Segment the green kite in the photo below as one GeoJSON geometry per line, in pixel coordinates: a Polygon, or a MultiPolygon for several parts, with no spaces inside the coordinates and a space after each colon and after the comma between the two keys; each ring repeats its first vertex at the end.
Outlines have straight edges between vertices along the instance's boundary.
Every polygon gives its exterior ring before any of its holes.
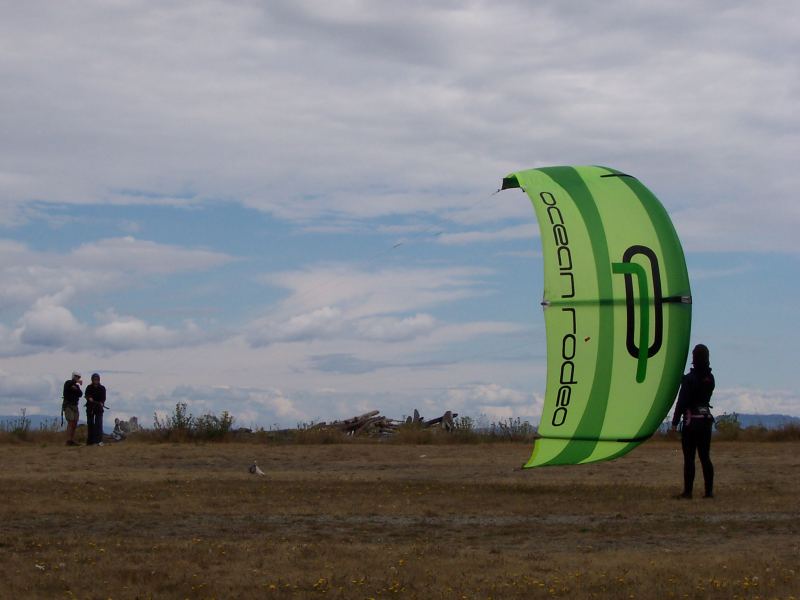
{"type": "Polygon", "coordinates": [[[650,437],[662,423],[677,393],[687,356],[691,322],[691,293],[683,251],[672,223],[660,201],[636,178],[602,166],[539,168],[512,173],[503,179],[502,189],[522,188],[532,201],[540,227],[544,265],[544,308],[547,340],[547,381],[543,412],[533,452],[525,467],[587,463],[612,459],[625,454],[650,437]]]}

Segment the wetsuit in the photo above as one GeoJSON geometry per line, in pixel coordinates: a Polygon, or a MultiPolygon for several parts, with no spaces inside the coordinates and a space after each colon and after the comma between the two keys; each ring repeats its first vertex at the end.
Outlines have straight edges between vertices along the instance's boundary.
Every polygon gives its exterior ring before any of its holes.
{"type": "Polygon", "coordinates": [[[715,380],[710,368],[700,370],[693,368],[683,376],[679,395],[672,421],[674,427],[683,417],[682,438],[682,447],[684,459],[684,485],[683,496],[691,497],[695,473],[695,454],[699,454],[705,483],[705,495],[709,497],[713,496],[713,485],[714,471],[710,456],[710,444],[714,419],[710,411],[709,402],[715,386],[715,380]]]}
{"type": "Polygon", "coordinates": [[[86,387],[84,394],[87,401],[86,405],[87,417],[87,445],[93,445],[102,442],[103,428],[103,415],[106,398],[106,388],[102,385],[93,383],[86,387]]]}

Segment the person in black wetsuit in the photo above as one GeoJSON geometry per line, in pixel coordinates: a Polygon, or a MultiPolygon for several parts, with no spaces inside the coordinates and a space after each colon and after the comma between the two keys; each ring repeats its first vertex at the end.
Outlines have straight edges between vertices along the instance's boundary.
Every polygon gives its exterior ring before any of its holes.
{"type": "Polygon", "coordinates": [[[699,454],[705,485],[705,498],[713,498],[714,469],[710,457],[710,444],[714,419],[710,411],[709,402],[715,386],[715,382],[710,365],[709,349],[704,345],[699,344],[692,350],[692,360],[693,368],[683,376],[672,422],[672,430],[675,431],[681,418],[683,419],[681,440],[684,460],[684,491],[677,497],[691,499],[695,474],[695,454],[699,454]]]}
{"type": "Polygon", "coordinates": [[[102,446],[103,424],[103,413],[105,409],[106,395],[106,388],[100,382],[100,378],[99,374],[95,373],[91,377],[91,384],[86,387],[84,394],[86,401],[87,423],[87,445],[97,445],[102,446]]]}

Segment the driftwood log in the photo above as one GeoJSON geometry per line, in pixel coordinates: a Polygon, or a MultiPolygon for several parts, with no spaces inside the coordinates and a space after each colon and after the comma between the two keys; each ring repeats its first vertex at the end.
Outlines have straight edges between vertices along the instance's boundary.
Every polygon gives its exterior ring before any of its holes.
{"type": "Polygon", "coordinates": [[[442,416],[427,420],[422,417],[417,409],[415,409],[412,416],[407,416],[405,423],[408,425],[417,425],[423,428],[430,428],[438,425],[442,429],[446,431],[452,431],[455,427],[455,419],[459,414],[448,410],[442,416]]]}

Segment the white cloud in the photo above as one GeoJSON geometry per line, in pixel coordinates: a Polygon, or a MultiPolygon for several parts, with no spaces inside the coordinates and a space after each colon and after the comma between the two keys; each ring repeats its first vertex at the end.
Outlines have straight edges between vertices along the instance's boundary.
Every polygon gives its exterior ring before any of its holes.
{"type": "Polygon", "coordinates": [[[7,414],[14,414],[23,406],[33,403],[45,403],[50,402],[53,409],[61,403],[56,400],[60,397],[60,390],[56,393],[54,380],[41,376],[19,375],[0,370],[0,409],[7,414]]]}
{"type": "Polygon", "coordinates": [[[151,398],[149,403],[156,406],[156,412],[163,416],[172,413],[177,403],[186,403],[188,412],[195,416],[210,413],[219,415],[224,409],[235,418],[234,427],[247,427],[255,424],[266,427],[276,423],[290,423],[311,419],[308,415],[296,406],[297,402],[278,389],[249,388],[232,385],[202,386],[177,386],[171,392],[151,398]]]}
{"type": "Polygon", "coordinates": [[[514,417],[538,417],[541,413],[543,405],[543,397],[494,383],[488,384],[478,384],[447,390],[448,404],[458,408],[466,414],[475,416],[484,415],[493,419],[504,419],[514,417]]]}
{"type": "Polygon", "coordinates": [[[342,333],[345,327],[341,311],[335,307],[325,306],[306,313],[294,315],[283,321],[264,319],[258,321],[249,327],[248,338],[256,345],[278,342],[292,342],[323,338],[329,339],[342,333]]]}
{"type": "Polygon", "coordinates": [[[210,269],[224,265],[235,259],[221,252],[186,248],[128,237],[111,238],[83,244],[74,250],[64,254],[35,251],[20,243],[8,240],[0,240],[0,277],[5,282],[0,291],[0,308],[24,305],[31,303],[44,296],[90,288],[96,293],[139,285],[143,279],[151,276],[210,269]]]}
{"type": "Polygon", "coordinates": [[[449,390],[448,395],[455,402],[462,404],[469,403],[484,406],[504,406],[521,405],[530,402],[531,398],[528,394],[496,384],[477,384],[471,387],[449,390]]]}
{"type": "Polygon", "coordinates": [[[436,326],[436,321],[430,314],[417,314],[405,318],[386,317],[377,317],[361,319],[355,323],[355,328],[359,338],[368,340],[387,341],[399,341],[412,339],[432,331],[436,326]]]}
{"type": "Polygon", "coordinates": [[[730,250],[734,238],[751,249],[797,252],[800,215],[793,198],[798,176],[792,162],[798,151],[795,81],[800,68],[794,60],[798,10],[790,0],[775,3],[769,12],[749,4],[689,3],[535,3],[405,4],[401,12],[390,2],[338,4],[334,12],[319,3],[280,2],[235,4],[212,0],[158,7],[136,0],[118,6],[94,1],[74,5],[27,2],[4,11],[0,76],[15,83],[0,92],[0,114],[7,115],[0,155],[0,193],[4,210],[33,199],[82,203],[194,203],[225,197],[310,225],[340,218],[362,220],[378,216],[426,212],[452,219],[497,219],[498,211],[529,211],[524,202],[498,203],[496,210],[469,210],[475,190],[492,190],[507,171],[545,164],[605,163],[640,176],[674,211],[718,204],[700,232],[692,230],[693,217],[683,221],[690,246],[730,250]],[[765,223],[773,228],[770,237],[761,235],[765,223]],[[751,210],[755,198],[770,198],[751,210]]]}
{"type": "Polygon", "coordinates": [[[300,270],[275,273],[262,277],[265,283],[291,290],[290,296],[283,301],[282,310],[298,311],[328,305],[341,307],[351,315],[359,317],[381,314],[412,311],[486,293],[483,277],[491,273],[487,269],[464,267],[418,267],[383,267],[369,272],[349,265],[333,265],[319,265],[300,270]]]}
{"type": "Polygon", "coordinates": [[[137,239],[131,236],[105,239],[81,245],[70,254],[70,262],[85,268],[103,270],[114,270],[148,274],[165,274],[186,271],[210,269],[230,262],[232,258],[221,253],[199,249],[190,249],[137,239]]]}
{"type": "Polygon", "coordinates": [[[712,402],[716,414],[730,413],[734,412],[749,414],[782,414],[794,416],[800,416],[800,393],[792,390],[774,390],[743,388],[723,388],[715,390],[712,402]]]}
{"type": "Polygon", "coordinates": [[[14,329],[0,325],[0,339],[3,343],[2,353],[7,356],[14,356],[61,350],[75,351],[89,349],[95,352],[123,352],[139,349],[154,349],[193,345],[210,339],[212,335],[201,330],[191,321],[187,321],[181,329],[149,324],[142,320],[131,316],[119,315],[110,310],[99,316],[101,324],[93,325],[80,322],[66,306],[62,305],[57,295],[38,299],[31,308],[23,314],[14,329]]]}
{"type": "Polygon", "coordinates": [[[280,342],[292,342],[316,340],[351,339],[385,342],[394,342],[410,340],[432,332],[437,326],[436,320],[429,314],[417,314],[406,317],[372,316],[359,317],[349,317],[340,308],[326,306],[305,313],[294,315],[285,320],[261,319],[248,326],[248,339],[256,345],[280,342]]]}
{"type": "MultiPolygon", "coordinates": [[[[513,339],[512,347],[520,346],[520,336],[523,344],[533,344],[530,327],[516,322],[500,321],[474,321],[464,323],[442,323],[429,337],[431,345],[459,344],[471,339],[489,339],[496,336],[513,339]]],[[[475,349],[476,356],[486,357],[494,351],[478,345],[475,349]]]]}
{"type": "MultiPolygon", "coordinates": [[[[0,240],[0,276],[4,283],[0,290],[0,309],[30,304],[42,297],[66,293],[70,294],[88,284],[92,279],[92,274],[69,264],[69,260],[50,253],[42,253],[33,251],[23,244],[8,240],[0,240]]],[[[102,286],[115,276],[110,272],[107,276],[96,274],[96,285],[102,286]]]]}
{"type": "Polygon", "coordinates": [[[81,340],[84,334],[81,325],[69,310],[60,304],[56,297],[43,297],[36,301],[20,320],[19,327],[15,334],[21,344],[29,346],[59,347],[68,346],[72,342],[81,340]]]}
{"type": "Polygon", "coordinates": [[[93,343],[97,348],[115,351],[124,351],[139,348],[148,348],[152,349],[176,346],[189,346],[207,337],[193,322],[187,322],[182,330],[177,330],[158,325],[151,325],[140,319],[129,316],[121,316],[111,312],[104,317],[106,322],[96,327],[90,334],[93,343]]]}
{"type": "Polygon", "coordinates": [[[208,334],[201,334],[193,323],[186,323],[182,329],[172,329],[158,325],[150,325],[132,316],[120,316],[111,311],[101,315],[102,324],[80,323],[69,306],[85,301],[85,290],[92,289],[92,300],[97,300],[98,295],[138,285],[155,276],[186,271],[210,269],[234,260],[223,253],[185,248],[125,237],[106,239],[83,244],[67,254],[35,251],[18,242],[0,239],[0,276],[4,282],[0,294],[0,309],[17,309],[22,313],[13,327],[0,324],[0,336],[4,341],[2,355],[11,356],[18,352],[24,354],[54,348],[79,348],[93,343],[98,350],[121,351],[139,347],[153,348],[194,343],[208,334]]]}
{"type": "Polygon", "coordinates": [[[10,240],[2,239],[0,241],[0,266],[6,267],[24,261],[28,254],[28,249],[24,244],[10,240]]]}
{"type": "Polygon", "coordinates": [[[256,345],[285,341],[343,338],[390,342],[408,340],[433,333],[439,325],[432,315],[418,311],[458,300],[488,294],[480,278],[489,272],[482,269],[457,267],[427,268],[384,268],[374,271],[366,271],[344,265],[323,265],[299,271],[277,273],[263,277],[264,282],[291,290],[290,294],[273,313],[255,321],[248,328],[248,339],[256,345]]]}

